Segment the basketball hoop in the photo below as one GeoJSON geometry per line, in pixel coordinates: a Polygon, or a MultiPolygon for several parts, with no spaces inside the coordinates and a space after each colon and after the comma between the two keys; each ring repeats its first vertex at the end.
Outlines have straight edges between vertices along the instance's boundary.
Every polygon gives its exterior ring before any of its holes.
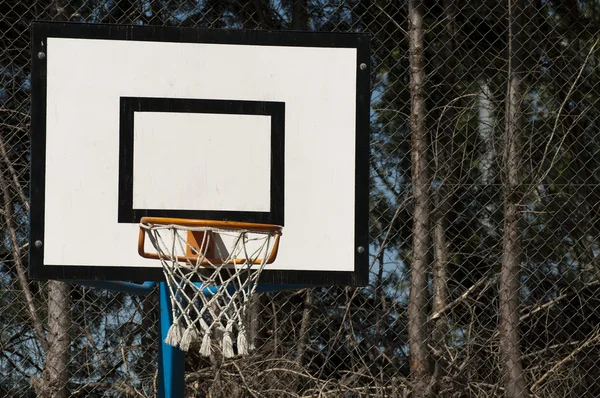
{"type": "Polygon", "coordinates": [[[165,278],[170,292],[173,320],[165,342],[186,352],[194,341],[201,341],[200,355],[211,356],[212,338],[219,340],[223,356],[227,358],[235,356],[233,338],[237,336],[237,355],[245,355],[253,349],[253,337],[248,324],[248,307],[255,292],[260,275],[266,265],[272,263],[277,255],[282,227],[277,225],[205,220],[143,217],[140,222],[138,253],[145,258],[160,260],[165,278]],[[148,252],[144,247],[146,234],[156,252],[148,252]]]}

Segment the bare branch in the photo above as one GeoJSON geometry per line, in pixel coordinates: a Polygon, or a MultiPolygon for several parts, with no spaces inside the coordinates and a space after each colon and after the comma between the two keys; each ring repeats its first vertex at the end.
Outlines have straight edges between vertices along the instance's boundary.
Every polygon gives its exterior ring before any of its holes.
{"type": "Polygon", "coordinates": [[[23,188],[18,179],[18,176],[7,154],[4,143],[0,135],[0,155],[3,159],[12,178],[12,182],[14,187],[15,187],[24,207],[25,207],[28,212],[30,211],[29,202],[26,197],[23,188]]]}
{"type": "Polygon", "coordinates": [[[566,357],[560,361],[556,364],[536,381],[531,385],[531,391],[534,392],[553,374],[561,367],[570,361],[574,359],[577,354],[586,348],[594,344],[600,340],[600,328],[596,328],[593,335],[587,340],[574,350],[566,357]]]}
{"type": "Polygon", "coordinates": [[[13,216],[13,209],[7,183],[2,173],[0,173],[0,189],[2,190],[4,202],[4,214],[5,224],[8,230],[12,252],[13,259],[15,263],[15,267],[20,285],[26,302],[26,307],[35,329],[44,349],[47,350],[48,346],[42,322],[39,318],[29,286],[22,260],[22,255],[19,249],[20,246],[17,237],[13,216]]]}

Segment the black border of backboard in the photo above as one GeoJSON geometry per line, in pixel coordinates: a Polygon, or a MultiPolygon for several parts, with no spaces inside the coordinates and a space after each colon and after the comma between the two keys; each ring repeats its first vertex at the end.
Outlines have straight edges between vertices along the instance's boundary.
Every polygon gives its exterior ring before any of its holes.
{"type": "Polygon", "coordinates": [[[285,106],[284,102],[198,99],[142,97],[120,97],[119,169],[118,223],[138,223],[142,217],[160,217],[217,220],[272,224],[284,226],[284,176],[285,106]],[[270,173],[270,212],[241,211],[231,211],[204,209],[186,210],[140,209],[133,207],[134,173],[134,112],[161,112],[234,115],[257,115],[270,116],[270,141],[271,148],[270,173]]]}
{"type": "MultiPolygon", "coordinates": [[[[331,33],[284,31],[252,31],[122,25],[66,23],[60,22],[33,22],[31,26],[31,46],[32,64],[31,87],[32,96],[31,115],[31,158],[29,276],[36,279],[69,279],[143,281],[164,279],[160,267],[125,267],[44,265],[43,259],[46,143],[45,131],[46,125],[46,58],[52,55],[45,46],[48,37],[143,41],[207,43],[274,46],[352,48],[357,49],[356,114],[355,222],[355,254],[354,271],[302,271],[264,270],[260,283],[318,285],[348,285],[359,286],[368,284],[369,268],[368,222],[369,206],[369,132],[370,98],[370,35],[361,33],[331,33]],[[47,57],[37,57],[42,51],[47,57]],[[42,242],[41,246],[34,245],[36,241],[42,242]]],[[[317,236],[307,237],[307,247],[310,247],[310,239],[318,239],[318,226],[314,226],[317,236]]],[[[310,261],[310,256],[305,253],[299,256],[299,261],[310,261]]],[[[84,224],[86,215],[82,215],[82,232],[87,228],[84,224]]]]}

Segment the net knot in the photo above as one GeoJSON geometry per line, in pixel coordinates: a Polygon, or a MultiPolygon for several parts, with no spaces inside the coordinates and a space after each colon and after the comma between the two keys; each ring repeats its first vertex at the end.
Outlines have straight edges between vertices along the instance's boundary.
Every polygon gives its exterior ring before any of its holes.
{"type": "Polygon", "coordinates": [[[181,341],[182,333],[182,328],[180,324],[178,319],[175,319],[172,324],[168,331],[167,335],[165,339],[165,343],[172,346],[178,346],[179,342],[181,341]]]}

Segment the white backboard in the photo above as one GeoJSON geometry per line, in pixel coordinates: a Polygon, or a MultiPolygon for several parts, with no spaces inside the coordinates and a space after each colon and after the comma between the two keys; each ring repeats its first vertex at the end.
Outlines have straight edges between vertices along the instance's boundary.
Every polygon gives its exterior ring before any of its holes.
{"type": "Polygon", "coordinates": [[[284,32],[255,32],[51,23],[33,24],[32,121],[31,276],[39,278],[137,280],[161,280],[160,263],[142,258],[137,253],[138,221],[143,216],[178,217],[283,224],[283,235],[277,260],[268,269],[263,280],[270,283],[335,284],[365,284],[368,270],[368,180],[369,52],[367,35],[284,32]]]}

